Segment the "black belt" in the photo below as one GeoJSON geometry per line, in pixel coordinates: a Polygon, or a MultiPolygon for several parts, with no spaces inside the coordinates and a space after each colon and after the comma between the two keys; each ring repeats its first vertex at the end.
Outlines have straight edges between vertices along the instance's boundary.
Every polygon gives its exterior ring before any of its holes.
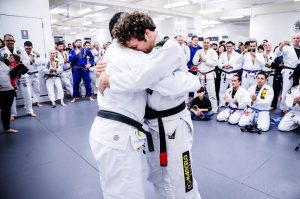
{"type": "Polygon", "coordinates": [[[284,66],[283,69],[289,69],[293,71],[293,73],[290,75],[289,80],[292,79],[294,73],[294,70],[297,68],[287,67],[289,66],[284,66]]]}
{"type": "Polygon", "coordinates": [[[225,73],[224,78],[224,84],[226,80],[226,74],[230,74],[237,73],[243,70],[240,70],[242,69],[230,71],[226,71],[222,69],[220,70],[225,73]]]}
{"type": "Polygon", "coordinates": [[[181,104],[173,108],[166,110],[161,111],[157,111],[147,106],[146,109],[145,116],[143,116],[147,119],[158,119],[159,132],[160,140],[160,165],[163,166],[167,166],[168,162],[167,154],[166,143],[165,131],[162,120],[163,117],[166,117],[174,115],[184,110],[186,106],[184,101],[181,104]]]}
{"type": "Polygon", "coordinates": [[[145,131],[142,127],[143,125],[139,122],[138,122],[133,119],[118,113],[109,111],[101,110],[100,109],[97,113],[97,116],[107,119],[108,119],[120,122],[126,124],[135,128],[139,131],[143,132],[146,136],[148,144],[148,147],[150,152],[154,151],[154,149],[153,140],[150,132],[145,131]]]}
{"type": "Polygon", "coordinates": [[[40,72],[38,71],[34,71],[36,72],[27,72],[28,75],[32,75],[40,72]]]}

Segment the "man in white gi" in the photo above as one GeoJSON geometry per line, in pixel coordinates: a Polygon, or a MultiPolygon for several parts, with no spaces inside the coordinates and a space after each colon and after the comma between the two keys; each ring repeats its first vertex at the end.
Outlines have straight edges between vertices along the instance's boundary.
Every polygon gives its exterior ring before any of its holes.
{"type": "Polygon", "coordinates": [[[178,35],[176,38],[176,39],[180,45],[183,49],[184,53],[186,57],[186,63],[188,63],[190,59],[190,48],[186,45],[184,37],[182,35],[178,35]]]}
{"type": "MultiPolygon", "coordinates": [[[[35,117],[36,115],[33,110],[32,105],[31,91],[29,83],[29,79],[28,74],[23,74],[17,82],[18,83],[18,87],[20,91],[23,98],[26,111],[29,116],[35,117]]],[[[8,58],[12,53],[15,54],[19,55],[21,57],[21,61],[22,61],[26,60],[24,59],[25,52],[21,50],[21,49],[14,46],[15,42],[14,38],[11,34],[8,34],[4,35],[4,41],[6,45],[4,49],[0,52],[1,54],[0,56],[8,58]]],[[[11,115],[13,118],[17,116],[16,98],[15,97],[11,110],[11,115]]],[[[25,61],[24,65],[29,68],[30,67],[26,66],[26,61],[25,61]]]]}
{"type": "Polygon", "coordinates": [[[218,56],[215,50],[211,49],[210,46],[210,40],[209,38],[205,38],[203,42],[203,49],[198,50],[195,55],[193,59],[193,64],[197,66],[199,72],[199,76],[201,83],[205,87],[212,105],[212,111],[217,114],[218,108],[215,85],[215,68],[218,64],[218,56]]]}
{"type": "Polygon", "coordinates": [[[24,53],[24,58],[23,63],[27,66],[29,70],[27,73],[29,76],[29,84],[31,89],[32,97],[32,103],[39,107],[43,105],[40,104],[40,79],[39,74],[42,63],[40,59],[40,55],[32,50],[33,47],[32,42],[28,41],[27,40],[24,44],[24,48],[26,53],[24,53]]]}
{"type": "Polygon", "coordinates": [[[226,104],[226,109],[220,112],[217,116],[217,120],[222,122],[223,121],[227,121],[231,124],[238,124],[239,120],[242,115],[244,110],[247,106],[249,99],[250,99],[249,92],[240,85],[241,84],[241,80],[240,76],[236,75],[233,75],[231,79],[232,85],[226,92],[224,96],[225,106],[226,104]]]}
{"type": "Polygon", "coordinates": [[[193,138],[192,133],[192,126],[190,113],[185,107],[185,94],[190,91],[195,91],[195,88],[200,86],[199,80],[194,76],[187,72],[185,56],[179,44],[174,40],[167,37],[162,37],[159,33],[155,31],[155,26],[151,18],[139,12],[135,12],[130,14],[126,14],[119,23],[115,26],[115,36],[122,45],[149,54],[147,61],[145,61],[137,68],[108,76],[102,72],[100,76],[101,90],[106,87],[111,88],[104,91],[104,97],[107,91],[118,93],[121,92],[135,92],[147,89],[148,95],[148,107],[146,111],[147,124],[149,125],[154,141],[155,152],[146,153],[149,165],[149,179],[153,184],[161,198],[200,198],[196,180],[192,177],[191,158],[190,150],[193,138]],[[161,79],[165,77],[173,77],[175,71],[183,71],[182,76],[189,76],[189,80],[180,81],[176,82],[175,80],[165,86],[167,87],[158,91],[155,87],[162,87],[161,79]],[[155,84],[153,89],[152,84],[155,84]]]}
{"type": "Polygon", "coordinates": [[[235,73],[236,74],[240,70],[242,66],[241,63],[241,55],[234,50],[233,47],[233,42],[229,40],[226,44],[226,52],[222,53],[220,57],[219,56],[218,67],[222,70],[219,97],[219,103],[220,107],[225,105],[224,100],[225,93],[228,88],[230,85],[231,79],[235,73]]]}
{"type": "Polygon", "coordinates": [[[248,89],[248,91],[250,95],[250,99],[248,103],[249,108],[246,109],[241,117],[239,121],[239,126],[243,127],[247,125],[252,125],[257,124],[257,129],[261,131],[268,131],[270,126],[270,113],[271,105],[274,95],[273,88],[266,84],[267,79],[267,75],[263,72],[259,72],[257,76],[257,84],[252,86],[248,89]]]}
{"type": "Polygon", "coordinates": [[[282,70],[283,81],[281,99],[280,109],[285,113],[287,112],[289,108],[286,104],[286,95],[288,91],[292,86],[293,85],[292,76],[294,71],[298,64],[300,64],[300,33],[296,34],[292,37],[292,46],[288,46],[288,41],[284,41],[280,44],[279,48],[277,48],[275,52],[277,56],[282,56],[283,58],[284,66],[282,70]]]}
{"type": "Polygon", "coordinates": [[[242,54],[243,55],[242,58],[243,62],[242,65],[243,71],[242,82],[242,86],[246,89],[247,89],[256,83],[256,77],[259,71],[261,71],[262,67],[265,65],[265,61],[262,53],[257,53],[256,51],[257,45],[256,41],[251,41],[250,44],[249,49],[244,51],[242,54]]]}
{"type": "MultiPolygon", "coordinates": [[[[300,73],[298,76],[298,84],[299,85],[295,84],[297,86],[292,87],[288,93],[286,97],[286,102],[287,106],[291,109],[282,119],[279,124],[278,129],[278,130],[283,131],[290,131],[298,128],[299,126],[300,128],[300,73]]],[[[294,80],[296,81],[295,77],[294,80]]]]}
{"type": "Polygon", "coordinates": [[[268,79],[267,84],[272,87],[273,87],[274,76],[275,74],[275,69],[272,69],[271,66],[275,59],[276,59],[277,55],[273,52],[272,51],[272,45],[268,42],[267,41],[264,45],[265,49],[265,53],[263,55],[265,59],[265,64],[262,69],[263,72],[268,75],[268,79]]]}
{"type": "Polygon", "coordinates": [[[63,68],[63,70],[61,74],[61,80],[63,85],[66,89],[67,92],[72,98],[73,94],[73,83],[72,85],[73,80],[72,76],[72,72],[69,60],[68,52],[63,50],[64,44],[62,41],[58,41],[60,42],[57,42],[56,55],[56,59],[59,61],[63,68]]]}

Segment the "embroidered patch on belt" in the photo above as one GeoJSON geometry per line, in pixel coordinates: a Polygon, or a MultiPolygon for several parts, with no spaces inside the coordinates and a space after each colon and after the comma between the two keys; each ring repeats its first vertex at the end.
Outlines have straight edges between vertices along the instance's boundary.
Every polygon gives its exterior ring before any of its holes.
{"type": "Polygon", "coordinates": [[[168,139],[175,139],[176,129],[173,134],[168,136],[168,139]]]}
{"type": "Polygon", "coordinates": [[[188,192],[192,190],[193,188],[193,178],[192,174],[191,163],[189,151],[187,151],[182,154],[183,162],[184,175],[185,185],[185,192],[188,192]]]}

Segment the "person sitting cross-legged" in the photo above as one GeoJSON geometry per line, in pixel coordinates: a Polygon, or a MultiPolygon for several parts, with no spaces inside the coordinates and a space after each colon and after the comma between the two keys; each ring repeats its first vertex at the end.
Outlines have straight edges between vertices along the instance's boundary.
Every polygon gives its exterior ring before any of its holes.
{"type": "Polygon", "coordinates": [[[201,120],[205,121],[210,119],[211,116],[215,114],[211,111],[212,109],[210,100],[205,96],[205,89],[206,88],[202,87],[197,91],[197,96],[192,100],[190,109],[192,120],[200,121],[201,120]]]}

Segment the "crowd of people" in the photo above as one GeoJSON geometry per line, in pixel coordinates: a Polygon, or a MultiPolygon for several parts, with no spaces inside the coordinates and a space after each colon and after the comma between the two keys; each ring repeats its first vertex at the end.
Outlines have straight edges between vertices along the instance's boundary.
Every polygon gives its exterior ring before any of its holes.
{"type": "Polygon", "coordinates": [[[40,80],[44,79],[48,96],[51,102],[52,107],[56,108],[56,101],[59,100],[62,106],[66,106],[64,99],[66,95],[72,98],[71,102],[75,102],[80,97],[86,98],[91,101],[94,101],[93,95],[96,96],[97,92],[96,83],[96,77],[93,71],[94,63],[101,59],[106,49],[110,44],[110,42],[104,43],[102,48],[97,41],[92,46],[90,41],[86,41],[82,47],[82,42],[79,38],[72,44],[66,45],[64,41],[60,41],[55,44],[55,48],[49,52],[48,58],[42,58],[39,53],[34,50],[33,45],[31,41],[25,41],[23,48],[15,46],[15,40],[12,34],[5,34],[3,40],[0,38],[0,56],[1,70],[0,91],[1,95],[6,96],[0,98],[1,106],[1,115],[4,131],[8,133],[19,132],[15,129],[10,128],[10,121],[17,119],[17,107],[16,98],[23,98],[24,107],[28,115],[34,117],[38,116],[33,109],[33,104],[37,107],[42,106],[41,99],[41,95],[40,80]],[[10,78],[10,82],[6,81],[10,78]]]}
{"type": "Polygon", "coordinates": [[[197,97],[193,99],[194,93],[189,94],[190,109],[193,119],[198,120],[206,120],[215,113],[218,121],[227,121],[231,124],[238,124],[243,130],[250,131],[268,131],[270,126],[270,110],[276,110],[278,101],[280,104],[280,108],[283,118],[277,128],[282,131],[289,131],[295,129],[300,126],[299,109],[299,93],[295,96],[291,98],[291,91],[298,92],[300,63],[300,34],[295,34],[292,38],[291,45],[287,40],[283,41],[273,49],[271,43],[265,40],[260,45],[254,38],[244,43],[240,42],[237,47],[233,41],[221,41],[218,43],[211,43],[209,38],[204,38],[202,47],[199,44],[199,39],[196,35],[191,38],[191,41],[185,41],[182,35],[175,37],[181,46],[186,56],[187,65],[190,72],[198,76],[204,89],[202,88],[198,91],[197,97]],[[209,101],[205,98],[201,97],[203,92],[207,92],[209,101]]]}

